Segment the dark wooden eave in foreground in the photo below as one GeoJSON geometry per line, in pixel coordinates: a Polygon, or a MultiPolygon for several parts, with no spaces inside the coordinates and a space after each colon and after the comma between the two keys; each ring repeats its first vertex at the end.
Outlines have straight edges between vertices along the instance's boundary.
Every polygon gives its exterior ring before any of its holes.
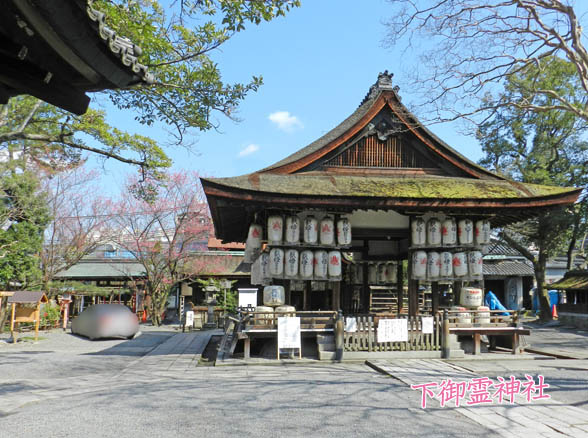
{"type": "Polygon", "coordinates": [[[467,159],[427,130],[402,104],[388,72],[380,75],[357,110],[342,123],[314,142],[282,160],[255,173],[229,178],[201,179],[209,204],[217,237],[225,241],[245,241],[248,226],[256,212],[274,209],[294,210],[317,209],[344,212],[356,210],[391,210],[404,215],[440,212],[461,216],[489,218],[494,227],[534,217],[549,209],[559,208],[575,203],[582,189],[524,184],[508,180],[481,167],[467,159]]]}
{"type": "Polygon", "coordinates": [[[10,97],[22,94],[28,94],[74,113],[83,114],[87,109],[90,100],[85,92],[122,88],[143,82],[150,83],[154,80],[145,66],[140,64],[137,59],[140,49],[127,39],[119,36],[105,25],[104,14],[95,10],[84,0],[4,0],[0,20],[0,103],[5,105],[10,97]]]}

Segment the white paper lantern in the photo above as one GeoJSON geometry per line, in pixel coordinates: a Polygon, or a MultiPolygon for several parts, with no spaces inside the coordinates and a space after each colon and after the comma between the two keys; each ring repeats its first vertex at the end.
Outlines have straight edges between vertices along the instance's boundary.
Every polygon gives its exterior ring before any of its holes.
{"type": "Polygon", "coordinates": [[[483,254],[479,251],[472,251],[468,253],[468,264],[469,272],[471,276],[482,276],[483,272],[483,254]]]}
{"type": "Polygon", "coordinates": [[[368,266],[368,284],[374,285],[377,284],[377,265],[371,262],[368,266]]]}
{"type": "Polygon", "coordinates": [[[283,218],[277,215],[273,215],[268,217],[267,237],[270,244],[278,244],[282,243],[283,231],[283,218]]]}
{"type": "Polygon", "coordinates": [[[379,263],[377,266],[377,280],[378,284],[385,284],[387,281],[386,264],[384,263],[379,263]]]}
{"type": "Polygon", "coordinates": [[[442,226],[442,245],[455,245],[457,242],[457,227],[455,219],[448,217],[443,221],[442,226]]]}
{"type": "Polygon", "coordinates": [[[438,218],[430,218],[427,223],[427,241],[428,245],[436,246],[441,244],[441,224],[438,218]]]}
{"type": "Polygon", "coordinates": [[[411,229],[411,233],[412,245],[426,245],[426,225],[424,219],[417,217],[412,220],[411,229]]]}
{"type": "Polygon", "coordinates": [[[319,229],[320,231],[320,241],[321,245],[333,245],[335,242],[335,228],[333,218],[330,216],[326,216],[321,220],[319,229]]]}
{"type": "Polygon", "coordinates": [[[387,263],[386,275],[386,279],[387,283],[391,283],[393,284],[397,282],[398,265],[395,263],[387,263]]]}
{"type": "Polygon", "coordinates": [[[272,277],[280,277],[283,275],[284,267],[284,251],[280,248],[272,248],[269,254],[270,264],[269,262],[270,273],[272,277]]]}
{"type": "Polygon", "coordinates": [[[427,255],[427,277],[430,279],[434,279],[440,277],[440,264],[441,266],[440,256],[438,252],[429,252],[427,255]]]}
{"type": "Polygon", "coordinates": [[[326,279],[328,274],[328,266],[329,264],[327,251],[323,250],[316,250],[314,253],[314,279],[326,279]]]}
{"type": "Polygon", "coordinates": [[[285,252],[285,266],[284,270],[287,277],[295,277],[298,275],[299,259],[299,252],[295,249],[287,249],[285,252]]]}
{"type": "Polygon", "coordinates": [[[313,262],[314,256],[313,252],[309,250],[304,250],[300,252],[299,261],[299,271],[301,277],[307,279],[311,279],[313,275],[314,266],[313,262]]]}
{"type": "Polygon", "coordinates": [[[465,252],[458,252],[453,255],[453,272],[456,277],[462,277],[467,275],[468,271],[467,261],[467,257],[465,252]]]}
{"type": "Polygon", "coordinates": [[[256,250],[260,250],[262,243],[262,238],[263,230],[261,225],[255,224],[251,224],[249,228],[246,244],[247,249],[256,250]]]}
{"type": "Polygon", "coordinates": [[[425,278],[427,271],[427,253],[424,251],[417,251],[413,253],[412,266],[412,274],[413,278],[418,279],[425,278]]]}
{"type": "Polygon", "coordinates": [[[440,269],[440,277],[449,278],[453,276],[453,256],[451,252],[440,252],[440,260],[441,264],[440,269]]]}
{"type": "Polygon", "coordinates": [[[270,267],[270,257],[269,253],[265,252],[263,252],[260,256],[259,261],[260,259],[260,264],[261,278],[265,280],[271,278],[270,267]]]}
{"type": "Polygon", "coordinates": [[[328,273],[329,277],[340,277],[342,270],[341,252],[335,250],[328,253],[328,273]]]}
{"type": "Polygon", "coordinates": [[[473,222],[469,219],[463,219],[458,222],[458,233],[459,243],[467,245],[473,244],[473,234],[474,236],[473,222]]]}
{"type": "Polygon", "coordinates": [[[351,244],[352,236],[351,229],[351,225],[349,221],[346,217],[341,217],[337,222],[337,240],[339,245],[343,246],[347,246],[351,244]]]}
{"type": "Polygon", "coordinates": [[[286,218],[285,237],[285,241],[288,243],[299,243],[300,239],[300,219],[296,216],[289,216],[286,218]]]}
{"type": "Polygon", "coordinates": [[[318,240],[318,222],[314,216],[310,215],[305,218],[304,220],[303,239],[305,243],[312,244],[316,244],[318,240]]]}
{"type": "Polygon", "coordinates": [[[470,308],[477,308],[483,304],[483,293],[482,289],[478,288],[469,287],[465,287],[461,289],[460,302],[461,305],[470,308]]]}
{"type": "Polygon", "coordinates": [[[476,243],[479,245],[485,245],[490,243],[491,228],[489,220],[478,220],[475,224],[475,233],[476,243]]]}

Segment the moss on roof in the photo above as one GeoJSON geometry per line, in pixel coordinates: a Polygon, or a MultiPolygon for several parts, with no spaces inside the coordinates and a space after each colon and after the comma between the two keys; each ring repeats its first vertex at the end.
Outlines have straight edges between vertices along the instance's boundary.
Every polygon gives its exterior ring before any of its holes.
{"type": "Polygon", "coordinates": [[[560,280],[549,285],[549,289],[566,290],[588,290],[588,271],[570,271],[565,274],[564,278],[560,280]]]}
{"type": "Polygon", "coordinates": [[[371,177],[344,175],[309,175],[299,174],[287,175],[260,173],[229,178],[216,178],[208,181],[230,188],[287,195],[332,196],[422,199],[520,199],[550,196],[571,192],[578,189],[517,183],[510,181],[441,177],[391,177],[375,176],[371,177]]]}

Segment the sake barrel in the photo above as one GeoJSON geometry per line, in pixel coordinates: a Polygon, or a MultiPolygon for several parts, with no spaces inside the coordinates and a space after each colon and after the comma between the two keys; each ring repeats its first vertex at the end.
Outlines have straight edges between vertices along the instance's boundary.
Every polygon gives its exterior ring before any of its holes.
{"type": "Polygon", "coordinates": [[[432,218],[427,221],[427,241],[428,245],[436,246],[441,244],[442,235],[441,232],[441,223],[439,219],[435,218],[432,218]]]}
{"type": "Polygon", "coordinates": [[[377,283],[380,284],[385,284],[387,281],[387,273],[386,275],[387,264],[385,263],[381,263],[377,264],[377,283]]]}
{"type": "Polygon", "coordinates": [[[294,249],[287,249],[285,252],[285,265],[284,269],[286,277],[295,277],[298,275],[299,263],[299,255],[298,250],[294,249]]]}
{"type": "Polygon", "coordinates": [[[282,305],[275,308],[276,317],[292,317],[296,316],[296,310],[294,306],[284,305],[282,305]]]}
{"type": "Polygon", "coordinates": [[[437,252],[429,252],[427,255],[427,278],[432,279],[437,279],[440,275],[440,265],[441,267],[440,254],[437,252]]]}
{"type": "Polygon", "coordinates": [[[341,259],[341,255],[340,251],[335,250],[328,252],[328,273],[329,277],[333,277],[337,278],[341,276],[342,270],[341,263],[342,265],[341,259]]]}
{"type": "Polygon", "coordinates": [[[332,217],[327,215],[320,222],[320,241],[321,245],[334,245],[335,241],[335,234],[334,221],[332,217]]]}
{"type": "Polygon", "coordinates": [[[300,240],[300,219],[296,216],[289,216],[286,218],[285,237],[285,241],[288,243],[298,243],[300,240]]]}
{"type": "Polygon", "coordinates": [[[453,276],[453,256],[451,252],[440,252],[440,260],[441,264],[440,269],[440,277],[449,278],[453,276]]]}
{"type": "Polygon", "coordinates": [[[256,314],[254,320],[256,325],[268,325],[272,324],[272,322],[274,315],[273,311],[273,307],[265,306],[258,306],[255,308],[255,312],[263,312],[263,314],[256,314]]]}
{"type": "Polygon", "coordinates": [[[456,317],[456,322],[462,324],[471,324],[472,320],[471,319],[471,314],[465,310],[467,310],[467,309],[463,307],[456,306],[451,308],[451,309],[455,311],[460,311],[457,313],[453,313],[456,317]]]}
{"type": "Polygon", "coordinates": [[[260,269],[261,277],[262,279],[266,279],[271,278],[270,267],[269,269],[270,261],[270,257],[269,253],[265,252],[263,252],[260,256],[260,269]]]}
{"type": "Polygon", "coordinates": [[[397,282],[397,273],[398,265],[395,263],[387,263],[387,267],[386,278],[387,283],[391,283],[393,284],[397,282]]]}
{"type": "Polygon", "coordinates": [[[283,231],[283,220],[282,216],[276,215],[272,215],[268,217],[267,237],[270,244],[278,244],[282,243],[283,231]]]}
{"type": "Polygon", "coordinates": [[[490,324],[491,320],[490,321],[490,316],[489,307],[485,306],[480,306],[477,308],[478,312],[476,316],[476,322],[480,324],[490,324]]]}
{"type": "Polygon", "coordinates": [[[470,251],[468,254],[468,264],[469,274],[472,276],[483,276],[483,254],[479,251],[470,251]]]}
{"type": "Polygon", "coordinates": [[[271,277],[280,277],[283,275],[284,267],[284,251],[280,248],[272,248],[269,254],[269,269],[271,277]]]}
{"type": "Polygon", "coordinates": [[[470,308],[477,308],[483,304],[483,293],[482,289],[478,288],[470,287],[465,287],[461,289],[460,304],[463,306],[470,308]]]}
{"type": "Polygon", "coordinates": [[[246,242],[247,249],[258,250],[261,248],[262,242],[262,235],[263,233],[262,226],[258,224],[251,224],[249,227],[248,234],[246,242]]]}
{"type": "Polygon", "coordinates": [[[341,217],[337,222],[337,240],[339,245],[343,246],[347,246],[351,244],[352,236],[351,229],[351,225],[347,217],[341,217]]]}
{"type": "Polygon", "coordinates": [[[457,226],[456,222],[454,218],[448,217],[442,223],[441,234],[442,232],[442,245],[455,245],[457,242],[457,226]]]}
{"type": "Polygon", "coordinates": [[[458,252],[453,255],[452,263],[453,265],[453,272],[456,277],[462,277],[467,275],[468,271],[467,261],[467,257],[465,252],[458,252]]]}
{"type": "Polygon", "coordinates": [[[326,279],[328,274],[328,255],[327,251],[323,250],[315,250],[314,253],[314,279],[326,279]]]}
{"type": "Polygon", "coordinates": [[[285,290],[283,286],[277,285],[264,286],[263,297],[263,302],[265,306],[271,306],[273,307],[283,305],[285,302],[285,290]]]}
{"type": "Polygon", "coordinates": [[[318,224],[317,220],[314,216],[310,215],[304,219],[303,238],[304,242],[310,244],[316,244],[318,241],[318,224]]]}
{"type": "Polygon", "coordinates": [[[424,251],[417,251],[413,253],[412,266],[412,274],[413,278],[418,279],[422,279],[426,278],[427,268],[427,253],[424,251]]]}
{"type": "Polygon", "coordinates": [[[458,222],[458,233],[459,243],[467,245],[473,244],[473,237],[474,233],[473,226],[473,222],[469,219],[463,219],[458,222]]]}
{"type": "Polygon", "coordinates": [[[301,277],[307,279],[311,279],[313,275],[314,266],[313,262],[314,258],[314,253],[310,250],[304,250],[300,252],[299,259],[299,273],[301,277]]]}
{"type": "Polygon", "coordinates": [[[368,284],[374,285],[377,284],[377,264],[371,263],[368,266],[368,284]]]}
{"type": "Polygon", "coordinates": [[[475,224],[475,237],[477,245],[482,245],[489,244],[490,242],[491,228],[489,220],[478,220],[475,224]]]}
{"type": "Polygon", "coordinates": [[[426,225],[424,219],[420,217],[412,219],[411,228],[411,239],[412,245],[418,246],[419,245],[426,245],[426,225]]]}

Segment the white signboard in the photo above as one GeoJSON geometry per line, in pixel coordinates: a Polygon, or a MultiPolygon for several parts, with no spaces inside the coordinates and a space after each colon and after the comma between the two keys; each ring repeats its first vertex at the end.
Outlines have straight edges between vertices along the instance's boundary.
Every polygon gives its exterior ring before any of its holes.
{"type": "Polygon", "coordinates": [[[386,342],[408,342],[408,330],[407,319],[380,319],[378,324],[377,335],[377,342],[381,343],[386,342]]]}
{"type": "Polygon", "coordinates": [[[425,334],[432,334],[434,330],[434,318],[432,317],[422,317],[422,333],[425,334]]]}
{"type": "Polygon", "coordinates": [[[352,333],[357,332],[357,319],[354,317],[346,317],[345,320],[345,332],[347,332],[352,333]]]}
{"type": "Polygon", "coordinates": [[[278,349],[287,348],[294,348],[301,349],[300,321],[300,317],[278,317],[278,349]]]}
{"type": "Polygon", "coordinates": [[[238,288],[238,307],[242,307],[246,308],[249,307],[253,307],[253,308],[257,307],[257,294],[258,290],[255,288],[238,288]]]}
{"type": "Polygon", "coordinates": [[[194,325],[194,312],[192,311],[187,311],[186,314],[186,327],[193,327],[194,325]]]}

